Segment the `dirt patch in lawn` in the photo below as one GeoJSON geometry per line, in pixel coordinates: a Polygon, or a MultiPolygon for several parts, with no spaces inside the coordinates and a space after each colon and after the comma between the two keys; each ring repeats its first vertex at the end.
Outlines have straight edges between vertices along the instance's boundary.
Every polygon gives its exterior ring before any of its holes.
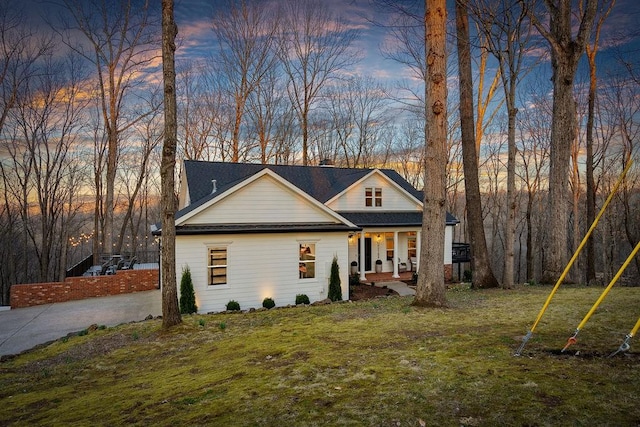
{"type": "Polygon", "coordinates": [[[364,284],[360,284],[351,286],[350,291],[350,300],[355,301],[365,300],[380,297],[388,296],[399,295],[396,291],[385,287],[381,287],[364,284]]]}

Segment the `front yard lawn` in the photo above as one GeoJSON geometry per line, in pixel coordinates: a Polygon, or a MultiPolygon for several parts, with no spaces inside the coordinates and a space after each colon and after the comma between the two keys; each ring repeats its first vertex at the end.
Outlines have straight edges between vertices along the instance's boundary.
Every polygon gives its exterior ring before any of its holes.
{"type": "Polygon", "coordinates": [[[349,425],[385,426],[606,425],[638,425],[640,421],[640,342],[631,341],[631,351],[609,359],[640,315],[640,288],[614,288],[566,354],[558,353],[603,289],[596,287],[562,287],[520,358],[513,355],[523,335],[529,330],[551,287],[521,286],[514,290],[473,291],[464,286],[455,286],[448,290],[449,309],[422,309],[411,306],[412,297],[394,297],[248,313],[185,316],[183,324],[165,333],[158,319],[92,331],[60,340],[0,363],[0,425],[260,425],[264,426],[349,425]]]}

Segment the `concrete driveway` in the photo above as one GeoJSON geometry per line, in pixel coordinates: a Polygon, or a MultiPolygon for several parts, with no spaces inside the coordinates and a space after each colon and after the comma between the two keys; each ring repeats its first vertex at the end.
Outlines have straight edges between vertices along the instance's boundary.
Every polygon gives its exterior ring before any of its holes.
{"type": "Polygon", "coordinates": [[[0,356],[20,353],[37,345],[61,338],[72,332],[77,332],[87,328],[93,324],[99,325],[112,326],[133,321],[140,321],[151,315],[155,317],[162,314],[160,289],[121,295],[95,298],[0,311],[0,356]]]}

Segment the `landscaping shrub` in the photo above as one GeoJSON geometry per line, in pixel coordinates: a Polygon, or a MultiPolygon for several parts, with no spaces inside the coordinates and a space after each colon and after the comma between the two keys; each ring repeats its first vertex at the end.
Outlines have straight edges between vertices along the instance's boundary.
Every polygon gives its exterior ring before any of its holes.
{"type": "Polygon", "coordinates": [[[472,282],[472,271],[470,270],[464,270],[463,275],[463,282],[470,283],[468,282],[472,282]]]}
{"type": "Polygon", "coordinates": [[[226,309],[229,311],[240,311],[240,305],[237,301],[233,300],[230,300],[226,305],[226,309]]]}
{"type": "Polygon", "coordinates": [[[310,302],[309,297],[305,294],[297,294],[296,296],[295,303],[296,305],[303,304],[310,304],[310,302]]]}
{"type": "Polygon", "coordinates": [[[191,314],[197,312],[197,306],[195,300],[195,296],[193,284],[189,267],[187,266],[183,268],[180,286],[180,302],[179,300],[180,312],[183,314],[191,314]]]}
{"type": "Polygon", "coordinates": [[[360,278],[358,274],[359,273],[355,273],[349,276],[349,285],[352,286],[359,285],[360,283],[360,278]]]}
{"type": "Polygon", "coordinates": [[[342,300],[341,281],[339,275],[339,268],[337,256],[334,256],[331,267],[331,271],[330,275],[329,284],[328,298],[332,301],[337,301],[342,300]]]}
{"type": "Polygon", "coordinates": [[[273,299],[269,297],[268,297],[263,300],[262,305],[265,308],[270,309],[274,307],[275,307],[275,303],[273,299]]]}

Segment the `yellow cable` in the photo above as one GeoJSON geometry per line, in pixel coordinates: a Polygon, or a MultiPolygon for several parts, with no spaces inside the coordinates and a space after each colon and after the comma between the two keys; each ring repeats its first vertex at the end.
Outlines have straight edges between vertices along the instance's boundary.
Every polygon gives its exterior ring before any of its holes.
{"type": "Polygon", "coordinates": [[[634,327],[629,334],[629,337],[633,337],[637,333],[640,328],[640,318],[639,318],[634,327]]]}
{"type": "Polygon", "coordinates": [[[597,216],[577,249],[562,273],[545,302],[529,332],[533,332],[543,316],[557,290],[561,284],[589,238],[596,226],[611,200],[612,200],[633,162],[630,158],[628,162],[610,194],[601,208],[597,216]]]}
{"type": "Polygon", "coordinates": [[[628,265],[633,259],[640,249],[640,241],[639,241],[632,252],[625,261],[616,274],[589,311],[578,326],[576,332],[582,329],[592,315],[604,299],[612,287],[613,287],[628,265]]]}

